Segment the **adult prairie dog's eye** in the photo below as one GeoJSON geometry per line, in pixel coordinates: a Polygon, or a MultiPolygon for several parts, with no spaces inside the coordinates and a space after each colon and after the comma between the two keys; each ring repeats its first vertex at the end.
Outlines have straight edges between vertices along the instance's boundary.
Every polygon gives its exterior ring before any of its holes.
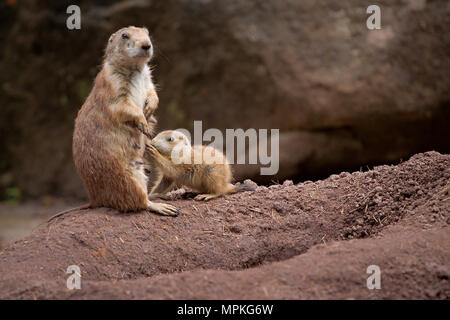
{"type": "Polygon", "coordinates": [[[170,142],[174,141],[174,138],[173,137],[169,137],[167,140],[170,142]]]}
{"type": "Polygon", "coordinates": [[[125,33],[122,34],[122,39],[129,39],[129,35],[125,33]]]}

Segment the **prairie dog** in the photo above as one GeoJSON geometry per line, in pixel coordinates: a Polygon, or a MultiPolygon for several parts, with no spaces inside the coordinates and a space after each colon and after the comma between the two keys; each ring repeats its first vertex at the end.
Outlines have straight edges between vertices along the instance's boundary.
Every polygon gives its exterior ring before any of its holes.
{"type": "Polygon", "coordinates": [[[110,207],[122,212],[148,210],[165,215],[176,215],[178,211],[174,206],[149,201],[147,193],[147,179],[143,167],[146,136],[150,137],[155,121],[153,114],[158,104],[158,98],[151,76],[151,71],[147,64],[153,56],[153,49],[148,30],[131,26],[117,31],[108,40],[102,69],[96,77],[94,86],[87,99],[81,108],[75,121],[73,140],[73,153],[74,163],[88,193],[91,207],[110,207]]]}
{"type": "Polygon", "coordinates": [[[170,190],[174,185],[182,185],[187,186],[201,193],[194,198],[197,200],[209,200],[223,195],[240,191],[252,191],[256,188],[247,184],[235,186],[231,184],[232,178],[231,170],[226,158],[220,151],[209,146],[196,145],[192,147],[186,135],[178,131],[163,131],[156,136],[146,147],[148,154],[154,161],[159,171],[159,180],[152,189],[151,193],[163,194],[170,190]]]}

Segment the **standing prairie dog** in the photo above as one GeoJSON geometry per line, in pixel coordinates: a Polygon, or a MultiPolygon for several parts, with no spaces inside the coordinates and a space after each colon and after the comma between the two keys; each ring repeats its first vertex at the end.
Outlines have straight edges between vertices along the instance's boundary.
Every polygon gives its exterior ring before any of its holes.
{"type": "Polygon", "coordinates": [[[144,172],[143,164],[146,136],[150,136],[155,122],[153,114],[158,104],[158,99],[151,76],[151,72],[147,64],[153,56],[153,49],[147,28],[127,27],[119,30],[110,37],[106,48],[103,66],[95,80],[94,86],[76,118],[73,139],[73,153],[74,163],[88,193],[90,202],[88,207],[110,207],[122,212],[148,210],[165,215],[176,215],[178,211],[174,206],[149,201],[147,193],[147,178],[144,172]]]}
{"type": "Polygon", "coordinates": [[[159,171],[159,178],[152,189],[150,193],[163,194],[172,189],[174,185],[185,185],[201,193],[194,198],[197,200],[209,200],[223,195],[240,191],[252,191],[256,188],[247,184],[241,184],[237,186],[231,185],[232,177],[231,168],[222,152],[209,146],[196,145],[192,147],[186,135],[178,131],[163,131],[156,136],[146,147],[148,154],[154,161],[159,171]]]}

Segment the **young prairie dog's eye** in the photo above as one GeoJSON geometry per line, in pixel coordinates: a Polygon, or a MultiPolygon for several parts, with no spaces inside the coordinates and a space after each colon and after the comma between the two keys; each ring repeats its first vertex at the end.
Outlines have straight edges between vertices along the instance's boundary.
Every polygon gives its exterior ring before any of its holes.
{"type": "Polygon", "coordinates": [[[172,142],[174,141],[174,137],[169,137],[167,140],[167,141],[172,142]]]}
{"type": "Polygon", "coordinates": [[[122,39],[129,39],[129,35],[125,33],[122,34],[122,39]]]}

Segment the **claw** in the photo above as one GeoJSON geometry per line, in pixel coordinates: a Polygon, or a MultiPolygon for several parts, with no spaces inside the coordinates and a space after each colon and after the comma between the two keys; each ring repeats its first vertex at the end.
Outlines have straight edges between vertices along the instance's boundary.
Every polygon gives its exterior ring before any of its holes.
{"type": "Polygon", "coordinates": [[[150,153],[150,155],[155,156],[160,152],[154,147],[154,146],[150,144],[146,144],[146,151],[150,153]]]}
{"type": "Polygon", "coordinates": [[[200,194],[198,195],[194,198],[194,199],[198,201],[208,201],[212,199],[217,197],[217,195],[211,194],[200,194]]]}
{"type": "Polygon", "coordinates": [[[158,199],[169,201],[171,200],[170,197],[164,194],[154,193],[156,194],[151,194],[147,197],[151,200],[160,200],[158,199]]]}
{"type": "Polygon", "coordinates": [[[137,126],[138,130],[150,139],[152,139],[152,136],[150,132],[149,133],[148,125],[147,125],[143,123],[139,123],[137,126]]]}

